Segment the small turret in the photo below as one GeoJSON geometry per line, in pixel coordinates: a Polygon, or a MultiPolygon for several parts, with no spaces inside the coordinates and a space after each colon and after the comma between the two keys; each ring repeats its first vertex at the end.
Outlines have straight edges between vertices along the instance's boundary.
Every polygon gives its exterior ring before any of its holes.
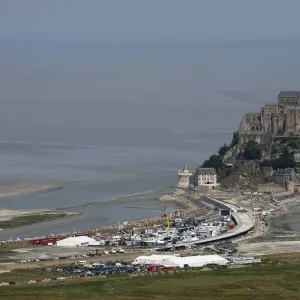
{"type": "Polygon", "coordinates": [[[190,177],[192,176],[193,172],[191,172],[188,168],[186,164],[181,172],[181,170],[178,171],[178,188],[189,188],[190,182],[190,177]]]}

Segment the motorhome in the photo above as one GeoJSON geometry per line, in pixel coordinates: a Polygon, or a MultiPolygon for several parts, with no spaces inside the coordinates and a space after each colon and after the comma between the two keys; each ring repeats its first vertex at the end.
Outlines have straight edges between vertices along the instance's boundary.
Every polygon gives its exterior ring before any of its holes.
{"type": "Polygon", "coordinates": [[[116,249],[113,248],[110,250],[110,254],[116,254],[117,253],[116,249]]]}

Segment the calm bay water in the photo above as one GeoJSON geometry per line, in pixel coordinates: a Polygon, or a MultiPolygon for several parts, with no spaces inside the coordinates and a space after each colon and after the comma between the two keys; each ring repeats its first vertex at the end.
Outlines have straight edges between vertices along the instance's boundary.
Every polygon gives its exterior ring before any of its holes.
{"type": "Polygon", "coordinates": [[[0,202],[0,208],[57,208],[85,213],[82,217],[0,233],[0,239],[10,236],[29,236],[46,233],[101,226],[119,221],[160,215],[164,207],[156,199],[167,192],[168,187],[177,183],[176,171],[187,163],[192,168],[196,168],[209,155],[217,150],[225,142],[230,142],[233,131],[237,130],[242,114],[248,111],[257,111],[262,104],[274,102],[279,89],[300,89],[299,43],[249,43],[244,44],[228,43],[209,44],[93,45],[8,45],[0,48],[1,61],[0,76],[0,179],[71,181],[66,189],[48,194],[20,197],[0,202]],[[121,198],[132,193],[143,193],[139,196],[121,198]],[[145,191],[157,191],[144,194],[145,191]]]}

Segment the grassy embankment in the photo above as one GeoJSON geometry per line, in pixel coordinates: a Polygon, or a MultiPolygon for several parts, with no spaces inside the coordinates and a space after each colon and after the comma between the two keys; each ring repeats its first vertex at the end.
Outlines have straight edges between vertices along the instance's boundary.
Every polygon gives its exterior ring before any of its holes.
{"type": "Polygon", "coordinates": [[[141,275],[137,277],[114,277],[102,279],[93,278],[90,280],[81,280],[69,281],[52,284],[40,284],[20,286],[13,286],[0,288],[0,292],[3,299],[25,300],[76,299],[82,300],[87,299],[123,300],[127,299],[140,300],[152,299],[156,300],[165,299],[179,300],[184,299],[199,299],[206,300],[221,299],[225,300],[262,299],[266,300],[271,299],[300,299],[300,253],[280,256],[276,255],[267,257],[268,261],[261,265],[256,265],[235,269],[220,269],[207,272],[194,272],[191,270],[175,273],[159,274],[155,276],[150,276],[141,275]]]}
{"type": "MultiPolygon", "coordinates": [[[[41,271],[37,269],[17,269],[19,270],[14,270],[10,272],[8,272],[0,273],[0,282],[20,282],[32,280],[43,279],[55,277],[65,276],[69,276],[70,274],[63,272],[56,272],[52,273],[44,271],[41,271]]],[[[1,289],[0,291],[0,296],[1,294],[1,289]]]]}
{"type": "Polygon", "coordinates": [[[5,229],[20,227],[34,224],[47,221],[51,221],[59,219],[68,216],[68,214],[62,213],[55,213],[51,214],[44,214],[34,215],[20,216],[9,219],[11,220],[4,221],[0,221],[0,228],[5,229]]]}
{"type": "MultiPolygon", "coordinates": [[[[16,254],[18,254],[13,250],[25,248],[30,248],[34,249],[35,246],[29,245],[28,241],[17,241],[19,242],[14,242],[6,243],[2,245],[0,245],[0,263],[7,262],[13,262],[17,260],[18,259],[16,254]]],[[[1,265],[0,268],[1,270],[1,265]]]]}

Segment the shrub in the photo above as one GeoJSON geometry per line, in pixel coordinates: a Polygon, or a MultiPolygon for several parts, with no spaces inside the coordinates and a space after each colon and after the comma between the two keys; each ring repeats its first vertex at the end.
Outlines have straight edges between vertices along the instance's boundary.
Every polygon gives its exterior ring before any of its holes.
{"type": "Polygon", "coordinates": [[[262,151],[258,145],[255,141],[249,141],[246,146],[244,150],[243,155],[246,160],[257,160],[261,159],[262,151]]]}
{"type": "Polygon", "coordinates": [[[234,131],[232,141],[230,147],[231,148],[232,148],[236,145],[238,144],[239,140],[239,136],[238,132],[239,131],[235,132],[234,131]]]}
{"type": "Polygon", "coordinates": [[[229,146],[225,144],[222,146],[221,146],[218,152],[218,153],[220,156],[224,156],[227,151],[229,150],[229,146]]]}
{"type": "Polygon", "coordinates": [[[280,168],[294,168],[296,165],[293,155],[291,155],[287,149],[288,148],[285,148],[282,154],[278,159],[268,160],[264,160],[261,164],[261,166],[267,167],[280,168]]]}
{"type": "Polygon", "coordinates": [[[213,168],[218,169],[220,166],[222,162],[221,156],[213,154],[215,155],[211,155],[209,159],[205,161],[202,165],[202,167],[207,168],[213,168]]]}

